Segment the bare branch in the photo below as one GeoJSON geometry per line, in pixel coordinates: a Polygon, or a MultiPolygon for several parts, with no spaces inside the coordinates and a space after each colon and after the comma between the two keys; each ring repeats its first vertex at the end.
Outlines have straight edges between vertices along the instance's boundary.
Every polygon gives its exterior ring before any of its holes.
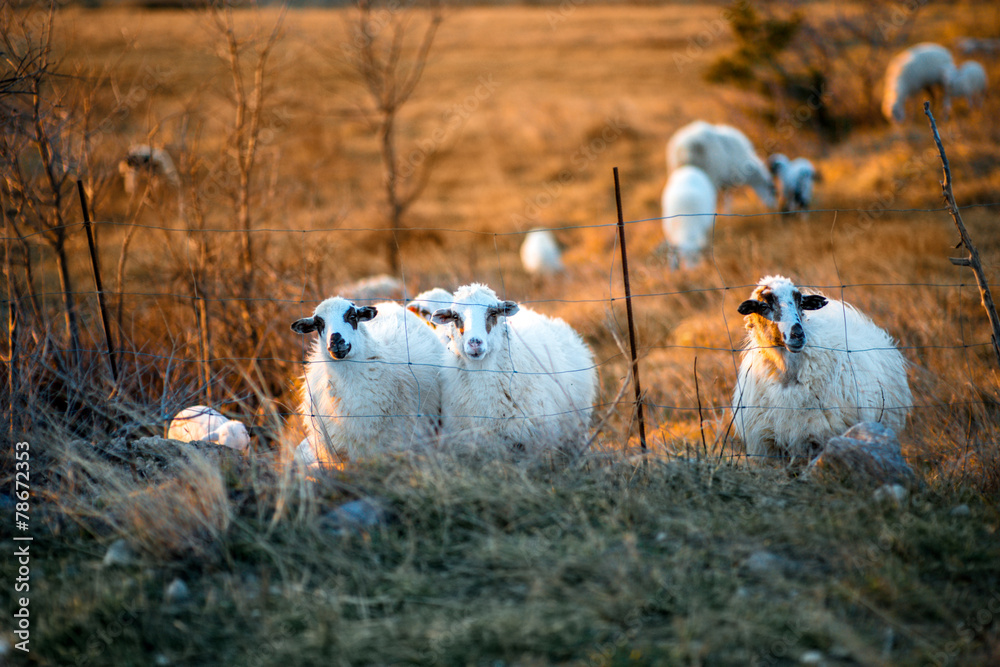
{"type": "Polygon", "coordinates": [[[935,142],[937,146],[943,167],[944,179],[941,183],[945,202],[961,236],[961,242],[958,247],[964,246],[970,254],[967,258],[950,258],[951,262],[956,265],[969,266],[975,274],[981,297],[982,304],[986,312],[992,328],[991,338],[998,363],[1000,365],[1000,322],[987,279],[977,250],[964,224],[953,194],[951,171],[935,120],[930,110],[930,102],[924,101],[924,112],[929,120],[935,142]]]}

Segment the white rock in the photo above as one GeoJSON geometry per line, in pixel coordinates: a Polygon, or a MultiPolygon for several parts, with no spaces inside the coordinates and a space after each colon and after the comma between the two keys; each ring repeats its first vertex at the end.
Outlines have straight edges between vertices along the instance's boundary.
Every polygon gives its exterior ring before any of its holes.
{"type": "Polygon", "coordinates": [[[803,653],[800,657],[800,663],[807,665],[818,665],[823,663],[824,657],[822,652],[815,650],[811,650],[803,653]]]}
{"type": "Polygon", "coordinates": [[[119,539],[110,545],[103,559],[102,563],[104,567],[125,566],[133,564],[135,560],[131,550],[126,540],[119,539]]]}
{"type": "Polygon", "coordinates": [[[954,517],[963,517],[971,515],[971,510],[967,504],[960,504],[952,509],[949,514],[954,517]]]}
{"type": "Polygon", "coordinates": [[[899,484],[885,484],[880,487],[874,492],[873,497],[876,502],[889,502],[899,506],[906,500],[908,493],[906,488],[899,484]]]}
{"type": "Polygon", "coordinates": [[[166,589],[165,598],[168,603],[176,603],[183,602],[190,598],[190,592],[188,587],[183,580],[179,578],[175,578],[166,589]]]}

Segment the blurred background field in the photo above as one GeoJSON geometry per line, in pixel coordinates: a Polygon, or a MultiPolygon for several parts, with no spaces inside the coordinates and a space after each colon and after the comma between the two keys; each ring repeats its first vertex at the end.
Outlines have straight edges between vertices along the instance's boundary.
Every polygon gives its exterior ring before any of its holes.
{"type": "MultiPolygon", "coordinates": [[[[67,179],[53,200],[20,98],[6,106],[5,211],[24,241],[10,236],[12,267],[4,275],[19,293],[19,389],[4,405],[14,438],[31,438],[40,493],[52,504],[38,630],[48,643],[35,664],[59,664],[90,654],[72,635],[105,628],[123,600],[141,600],[142,613],[92,664],[227,664],[248,657],[239,637],[277,648],[260,653],[262,664],[792,664],[806,650],[820,650],[828,664],[987,664],[997,657],[993,622],[958,627],[998,590],[996,494],[1000,489],[997,364],[969,270],[948,263],[958,235],[941,199],[941,167],[926,120],[913,100],[908,123],[891,128],[879,114],[883,71],[892,54],[920,40],[952,47],[958,61],[975,57],[1000,82],[1000,53],[960,54],[961,38],[1000,35],[1000,7],[993,3],[572,3],[445,5],[412,96],[393,117],[400,191],[416,193],[393,235],[374,99],[349,60],[357,51],[355,9],[59,7],[52,30],[53,75],[41,87],[46,126],[67,179]],[[601,370],[596,460],[561,471],[503,460],[447,471],[387,460],[306,492],[280,464],[300,437],[295,392],[306,345],[287,326],[344,284],[385,272],[402,279],[410,296],[430,287],[486,282],[504,297],[565,319],[592,345],[601,370]],[[778,273],[858,306],[900,341],[917,405],[899,438],[924,487],[902,508],[871,505],[869,492],[802,485],[776,472],[746,472],[727,424],[743,323],[735,308],[762,275],[778,273]],[[666,139],[695,118],[740,127],[765,158],[769,152],[809,157],[823,176],[810,214],[802,219],[766,211],[746,190],[736,196],[732,216],[719,216],[711,256],[700,268],[671,272],[660,249],[666,139]],[[252,426],[254,457],[231,471],[191,464],[153,493],[108,443],[159,433],[180,406],[209,401],[252,426]],[[620,168],[650,448],[666,459],[647,471],[627,457],[638,445],[632,404],[611,405],[628,374],[612,168],[620,168]],[[73,178],[83,178],[91,203],[124,379],[112,396],[73,178]],[[325,533],[318,518],[332,502],[371,493],[387,497],[401,522],[387,531],[342,542],[325,533]],[[517,254],[523,232],[549,226],[565,246],[566,273],[547,279],[529,277],[517,254]],[[117,168],[131,145],[148,144],[168,151],[180,177],[142,179],[131,196],[117,168]],[[133,541],[151,567],[118,582],[86,574],[112,537],[133,541]],[[752,20],[762,36],[775,26],[792,32],[741,78],[734,16],[752,20]],[[65,322],[53,220],[67,224],[63,246],[83,351],[76,355],[65,322]],[[194,607],[160,608],[163,584],[177,574],[195,584],[194,607]],[[181,517],[178,537],[150,518],[174,502],[212,515],[207,521],[181,517]],[[761,549],[781,555],[778,571],[747,575],[746,558],[761,549]],[[37,206],[20,208],[13,163],[33,185],[37,206]],[[722,468],[686,467],[685,457],[699,449],[722,468]],[[274,36],[256,89],[254,71],[261,48],[274,36]],[[237,109],[261,110],[252,134],[237,109]],[[154,511],[128,513],[122,496],[154,511]],[[240,156],[256,159],[242,182],[240,156]],[[965,524],[949,512],[971,506],[965,524]]],[[[969,109],[961,100],[946,120],[934,106],[955,181],[955,195],[994,285],[1000,260],[1000,96],[969,109]]],[[[387,38],[401,25],[402,67],[411,65],[434,14],[427,6],[376,14],[375,38],[387,38]]],[[[7,50],[40,37],[44,11],[4,5],[7,50]]]]}

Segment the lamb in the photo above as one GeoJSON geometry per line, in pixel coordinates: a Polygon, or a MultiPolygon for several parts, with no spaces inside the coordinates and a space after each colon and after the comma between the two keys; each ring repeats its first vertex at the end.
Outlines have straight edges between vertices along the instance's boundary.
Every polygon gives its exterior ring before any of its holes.
{"type": "Polygon", "coordinates": [[[561,255],[561,247],[550,230],[537,228],[527,233],[520,249],[520,257],[524,268],[527,273],[535,276],[550,275],[562,272],[564,268],[561,255]]]}
{"type": "Polygon", "coordinates": [[[340,296],[320,302],[313,315],[293,322],[291,330],[304,335],[316,331],[318,336],[309,355],[301,395],[301,413],[305,416],[308,438],[321,462],[328,465],[337,465],[345,456],[352,460],[369,457],[393,448],[415,445],[432,437],[439,421],[441,400],[437,366],[445,348],[431,330],[417,316],[391,301],[361,308],[340,296]]]}
{"type": "Polygon", "coordinates": [[[124,189],[126,193],[131,194],[135,191],[136,180],[138,173],[145,172],[151,177],[162,177],[175,188],[181,184],[178,173],[171,158],[165,150],[147,145],[133,145],[129,150],[124,160],[119,163],[118,169],[124,180],[124,189]]]}
{"type": "Polygon", "coordinates": [[[704,171],[697,167],[685,165],[672,171],[662,195],[663,220],[662,225],[666,241],[671,250],[671,268],[677,269],[682,259],[686,266],[693,266],[699,262],[705,249],[708,245],[714,226],[717,195],[716,188],[704,171]]]}
{"type": "Polygon", "coordinates": [[[213,443],[240,451],[248,449],[250,439],[247,429],[241,422],[229,419],[211,407],[197,405],[183,409],[172,418],[166,438],[185,442],[200,441],[213,443]]]}
{"type": "Polygon", "coordinates": [[[951,54],[946,48],[937,44],[927,42],[918,44],[896,55],[890,62],[886,71],[882,111],[888,121],[900,124],[906,120],[906,102],[913,96],[922,91],[926,91],[933,97],[933,89],[939,86],[943,92],[943,112],[946,117],[950,111],[951,106],[947,82],[955,69],[955,65],[951,54]]]}
{"type": "Polygon", "coordinates": [[[724,124],[713,125],[703,121],[695,121],[676,131],[669,140],[667,147],[668,172],[672,172],[682,165],[696,166],[705,172],[718,191],[724,195],[724,211],[729,212],[732,189],[746,185],[751,187],[767,208],[774,208],[776,201],[776,191],[769,172],[747,137],[736,128],[724,124]]]}
{"type": "Polygon", "coordinates": [[[407,309],[419,317],[428,324],[446,347],[450,342],[450,337],[446,328],[435,324],[432,320],[432,316],[435,311],[450,306],[453,300],[452,293],[442,288],[436,287],[419,294],[406,305],[407,309]]]}
{"type": "Polygon", "coordinates": [[[948,83],[949,94],[954,97],[961,97],[965,99],[970,108],[981,108],[987,85],[987,79],[985,69],[980,63],[971,60],[965,62],[951,73],[948,83]]]}
{"type": "Polygon", "coordinates": [[[772,457],[801,462],[819,452],[829,438],[860,422],[879,422],[897,431],[903,428],[913,401],[907,379],[907,363],[890,336],[851,305],[816,294],[803,295],[789,279],[781,276],[765,276],[749,298],[738,306],[748,332],[733,398],[734,426],[746,445],[747,457],[772,457]]]}
{"type": "Polygon", "coordinates": [[[794,211],[803,212],[809,209],[812,201],[814,183],[817,179],[817,171],[811,162],[805,158],[798,158],[790,161],[784,154],[778,153],[770,156],[768,162],[771,172],[781,184],[781,193],[780,202],[782,212],[794,211]]]}
{"type": "Polygon", "coordinates": [[[434,313],[433,321],[448,328],[453,343],[444,358],[442,373],[442,431],[446,439],[537,451],[554,448],[571,450],[578,447],[588,428],[597,388],[597,375],[592,352],[578,334],[563,320],[546,316],[519,306],[515,301],[503,301],[486,285],[475,283],[459,288],[451,305],[434,313]]]}

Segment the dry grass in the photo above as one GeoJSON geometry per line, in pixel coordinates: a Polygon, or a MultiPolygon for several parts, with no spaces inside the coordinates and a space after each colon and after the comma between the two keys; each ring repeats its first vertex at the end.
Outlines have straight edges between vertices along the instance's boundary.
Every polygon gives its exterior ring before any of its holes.
{"type": "MultiPolygon", "coordinates": [[[[595,436],[595,452],[577,461],[513,461],[487,456],[393,458],[340,471],[314,485],[294,477],[283,456],[299,439],[293,392],[305,345],[287,326],[343,283],[386,270],[378,145],[353,112],[359,93],[326,62],[345,34],[342,12],[306,9],[290,12],[276,50],[254,214],[259,251],[259,347],[250,350],[233,322],[232,235],[211,234],[215,403],[254,426],[252,460],[220,465],[199,455],[149,454],[135,470],[124,443],[162,432],[164,418],[204,397],[198,382],[198,337],[189,286],[193,247],[177,227],[174,192],[159,186],[141,223],[156,226],[135,236],[125,282],[124,379],[112,400],[99,354],[87,355],[83,369],[70,368],[55,325],[27,343],[22,401],[39,409],[17,417],[36,450],[38,579],[33,581],[38,664],[243,664],[478,664],[499,660],[512,664],[792,664],[805,650],[821,650],[831,664],[989,664],[1000,646],[991,605],[1000,584],[996,538],[1000,484],[1000,385],[981,308],[968,271],[947,263],[957,236],[946,212],[856,211],[940,207],[939,164],[923,119],[899,129],[861,128],[837,146],[784,137],[750,113],[758,103],[743,92],[709,86],[699,73],[731,43],[722,36],[680,68],[674,61],[723,8],[674,4],[663,6],[578,6],[553,25],[555,7],[449,8],[416,97],[402,112],[401,134],[416,146],[446,127],[439,161],[401,236],[403,276],[411,291],[482,280],[506,296],[571,322],[601,362],[601,402],[615,399],[629,368],[616,340],[626,339],[611,170],[621,168],[640,350],[650,447],[660,456],[645,466],[624,453],[639,447],[631,405],[622,403],[595,436]],[[923,483],[901,507],[871,503],[869,490],[798,482],[779,471],[746,471],[727,423],[742,326],[736,307],[760,276],[779,272],[858,306],[899,340],[909,361],[916,408],[901,441],[923,483]],[[823,174],[815,212],[805,220],[768,215],[747,195],[736,197],[735,216],[718,219],[712,260],[696,269],[670,274],[658,250],[666,138],[695,117],[740,125],[759,145],[814,158],[823,174]],[[540,283],[523,274],[517,256],[520,231],[552,225],[566,246],[567,275],[540,283]],[[382,530],[341,538],[326,529],[320,517],[334,504],[360,496],[381,496],[396,519],[382,530]],[[96,568],[105,546],[119,535],[131,540],[144,564],[119,572],[96,568]],[[163,587],[179,574],[193,590],[191,603],[166,604],[163,587]],[[746,565],[751,553],[766,550],[782,558],[777,571],[761,576],[746,565]],[[123,629],[113,641],[88,643],[115,623],[123,629]],[[968,518],[948,513],[962,503],[972,508],[968,518]]],[[[129,144],[147,141],[187,153],[205,198],[207,227],[227,227],[232,203],[212,188],[227,181],[209,168],[223,153],[227,76],[203,13],[65,8],[56,41],[67,65],[117,63],[118,94],[135,96],[94,141],[100,167],[110,175],[129,144]]],[[[1000,203],[1000,95],[979,111],[959,110],[942,128],[961,204],[1000,203]]],[[[919,13],[915,40],[990,32],[979,6],[963,5],[919,13]]],[[[966,221],[993,276],[1000,257],[996,207],[967,209],[966,221]]],[[[58,283],[47,252],[36,246],[36,286],[45,312],[58,311],[58,283]]],[[[97,219],[123,222],[134,208],[115,181],[96,196],[97,219]]],[[[123,229],[99,225],[103,267],[116,267],[123,229]]],[[[84,292],[90,283],[81,233],[72,235],[73,272],[84,292]]],[[[238,12],[238,26],[271,26],[275,12],[238,12]]],[[[85,339],[97,341],[93,302],[83,301],[85,339]]],[[[1000,66],[986,61],[991,80],[1000,81],[1000,66]]]]}

